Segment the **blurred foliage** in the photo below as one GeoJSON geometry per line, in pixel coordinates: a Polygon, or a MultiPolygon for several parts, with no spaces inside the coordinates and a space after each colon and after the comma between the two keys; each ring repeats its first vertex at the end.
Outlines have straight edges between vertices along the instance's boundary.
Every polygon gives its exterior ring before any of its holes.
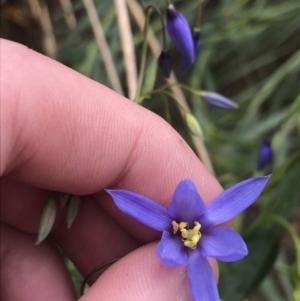
{"type": "MultiPolygon", "coordinates": [[[[224,110],[210,106],[202,100],[200,96],[187,90],[183,90],[200,126],[219,181],[226,187],[246,178],[259,174],[256,170],[256,159],[260,143],[266,138],[270,140],[273,146],[275,155],[273,163],[265,172],[273,173],[271,180],[259,201],[233,224],[244,236],[249,248],[249,256],[243,260],[229,265],[222,264],[219,288],[222,300],[227,301],[240,301],[252,294],[249,300],[264,300],[268,301],[295,300],[295,279],[300,280],[298,272],[289,273],[287,267],[295,266],[295,251],[291,253],[287,245],[282,243],[288,236],[281,225],[270,217],[270,212],[292,223],[299,235],[300,222],[299,211],[300,191],[299,187],[300,165],[299,119],[300,109],[300,0],[230,0],[222,1],[203,1],[203,11],[201,23],[202,46],[194,66],[184,75],[180,70],[180,64],[175,63],[174,70],[180,82],[196,90],[216,91],[234,100],[239,104],[239,110],[224,110]]],[[[104,66],[96,44],[84,6],[80,0],[72,0],[73,8],[77,21],[76,26],[68,27],[64,20],[64,15],[58,1],[47,1],[57,44],[56,60],[105,85],[110,86],[104,66]]],[[[36,20],[32,20],[29,9],[20,1],[7,1],[2,5],[1,36],[21,42],[41,52],[42,47],[37,37],[41,38],[42,34],[36,20]]],[[[193,147],[189,134],[175,104],[174,99],[167,94],[156,93],[151,95],[151,89],[158,89],[165,84],[163,77],[158,73],[153,57],[149,55],[147,62],[148,76],[142,90],[145,96],[142,105],[155,112],[167,120],[186,140],[193,147]]],[[[119,76],[126,92],[125,74],[115,9],[112,1],[94,0],[119,76]]],[[[174,4],[188,19],[192,27],[196,22],[198,1],[194,0],[185,1],[173,0],[174,4]]],[[[130,13],[136,53],[139,66],[143,37],[134,19],[130,13]]],[[[160,22],[154,18],[150,21],[152,28],[160,39],[160,22]]],[[[175,62],[179,61],[179,53],[168,41],[175,62]]],[[[164,14],[166,5],[164,1],[160,1],[158,6],[164,14]]],[[[144,0],[146,5],[153,2],[144,0]]],[[[69,269],[76,275],[73,268],[69,269]]]]}

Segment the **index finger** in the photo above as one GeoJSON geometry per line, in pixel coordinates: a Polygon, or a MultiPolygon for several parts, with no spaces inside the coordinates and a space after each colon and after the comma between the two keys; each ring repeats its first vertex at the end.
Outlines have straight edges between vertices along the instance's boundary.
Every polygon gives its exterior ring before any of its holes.
{"type": "Polygon", "coordinates": [[[8,174],[18,180],[42,188],[76,194],[93,194],[108,186],[120,187],[143,194],[166,206],[178,182],[183,178],[189,178],[194,181],[205,202],[209,200],[221,191],[219,184],[207,170],[182,138],[164,120],[147,110],[135,104],[111,90],[48,58],[38,54],[18,44],[2,40],[1,45],[2,78],[1,109],[1,174],[8,174]]]}

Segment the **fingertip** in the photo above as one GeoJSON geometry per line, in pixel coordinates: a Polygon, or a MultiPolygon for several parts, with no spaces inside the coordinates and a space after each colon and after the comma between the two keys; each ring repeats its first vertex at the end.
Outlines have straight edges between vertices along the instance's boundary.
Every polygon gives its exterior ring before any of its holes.
{"type": "MultiPolygon", "coordinates": [[[[132,252],[120,260],[103,273],[82,298],[81,301],[103,300],[110,301],[115,301],[119,300],[126,301],[170,300],[189,301],[193,300],[191,296],[188,284],[185,266],[167,267],[162,264],[156,254],[156,243],[150,243],[132,252]]],[[[217,267],[214,261],[212,266],[217,267]]]]}

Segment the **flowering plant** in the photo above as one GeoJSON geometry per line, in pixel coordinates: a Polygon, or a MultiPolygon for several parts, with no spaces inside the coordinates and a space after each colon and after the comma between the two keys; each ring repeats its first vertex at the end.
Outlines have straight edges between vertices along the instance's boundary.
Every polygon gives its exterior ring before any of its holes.
{"type": "Polygon", "coordinates": [[[125,190],[107,190],[120,210],[151,228],[162,232],[162,237],[157,245],[156,252],[165,266],[186,265],[189,283],[192,295],[195,301],[219,301],[219,296],[213,273],[206,257],[212,257],[227,262],[236,261],[247,255],[247,247],[239,234],[232,229],[219,225],[234,217],[253,203],[262,192],[270,176],[252,178],[241,182],[229,188],[214,199],[206,206],[192,181],[187,179],[181,181],[176,188],[168,209],[148,198],[139,194],[125,190]]]}

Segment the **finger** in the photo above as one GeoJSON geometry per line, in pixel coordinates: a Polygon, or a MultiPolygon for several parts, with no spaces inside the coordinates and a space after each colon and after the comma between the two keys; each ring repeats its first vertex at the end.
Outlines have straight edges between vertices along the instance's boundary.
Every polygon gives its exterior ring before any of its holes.
{"type": "MultiPolygon", "coordinates": [[[[169,125],[156,115],[136,105],[114,92],[50,59],[17,44],[2,40],[1,45],[1,56],[3,75],[1,101],[2,116],[1,123],[1,166],[3,173],[32,185],[52,190],[58,190],[78,194],[89,194],[99,191],[108,186],[120,187],[141,193],[168,207],[173,190],[182,178],[192,178],[206,203],[222,190],[212,175],[208,172],[185,142],[169,125]]],[[[147,233],[138,233],[133,224],[122,225],[139,239],[147,239],[147,233]]],[[[108,209],[113,216],[117,213],[115,209],[108,209]]],[[[108,199],[104,198],[102,203],[108,203],[108,199]]],[[[123,219],[117,215],[119,222],[123,219]]],[[[148,237],[153,240],[153,235],[148,237]]]]}
{"type": "MultiPolygon", "coordinates": [[[[60,204],[57,204],[57,212],[56,221],[50,236],[56,241],[67,256],[72,260],[83,275],[86,275],[96,266],[115,257],[123,256],[140,245],[110,217],[106,214],[92,197],[83,197],[78,215],[70,229],[67,228],[66,215],[66,209],[60,211],[60,204]]],[[[11,226],[36,235],[42,210],[46,200],[49,195],[48,191],[36,188],[20,182],[4,177],[1,180],[1,218],[2,222],[9,223],[11,226]]],[[[40,249],[40,246],[33,246],[40,249]]]]}
{"type": "Polygon", "coordinates": [[[16,177],[36,186],[54,190],[67,190],[74,193],[89,194],[114,183],[125,176],[128,183],[137,182],[146,194],[156,187],[165,195],[164,183],[168,188],[175,178],[187,176],[198,178],[197,183],[201,184],[203,192],[209,196],[214,194],[212,186],[220,190],[215,180],[203,167],[197,158],[179,135],[165,122],[154,114],[99,84],[50,59],[36,53],[18,44],[2,41],[1,49],[3,77],[2,102],[2,132],[1,167],[5,173],[9,172],[16,177]],[[154,182],[161,185],[148,185],[154,182]]]}
{"type": "Polygon", "coordinates": [[[75,294],[69,277],[66,271],[63,267],[63,260],[57,249],[53,245],[45,243],[37,249],[34,243],[35,238],[28,234],[23,233],[4,224],[1,225],[1,300],[28,301],[50,301],[54,300],[59,301],[76,301],[75,294]]]}
{"type": "Polygon", "coordinates": [[[79,301],[90,301],[103,300],[116,301],[120,300],[125,301],[149,301],[158,300],[171,301],[175,300],[188,301],[192,301],[192,299],[187,281],[186,266],[169,267],[163,266],[158,258],[155,254],[156,243],[151,243],[140,248],[131,253],[114,264],[102,274],[94,284],[79,301]]]}
{"type": "MultiPolygon", "coordinates": [[[[2,120],[1,167],[3,172],[16,179],[44,189],[65,191],[75,194],[89,194],[97,192],[108,186],[120,187],[141,193],[166,206],[169,204],[174,188],[182,178],[192,178],[206,203],[222,190],[218,183],[204,167],[192,151],[178,134],[165,122],[157,116],[106,88],[53,61],[16,44],[2,42],[1,53],[2,68],[4,73],[2,95],[2,120]],[[14,83],[9,79],[14,78],[14,83]]],[[[127,224],[122,223],[125,219],[113,208],[105,208],[124,228],[141,241],[151,240],[155,237],[145,228],[139,227],[131,221],[127,224]]],[[[107,197],[100,197],[101,203],[109,201],[107,197]]]]}

